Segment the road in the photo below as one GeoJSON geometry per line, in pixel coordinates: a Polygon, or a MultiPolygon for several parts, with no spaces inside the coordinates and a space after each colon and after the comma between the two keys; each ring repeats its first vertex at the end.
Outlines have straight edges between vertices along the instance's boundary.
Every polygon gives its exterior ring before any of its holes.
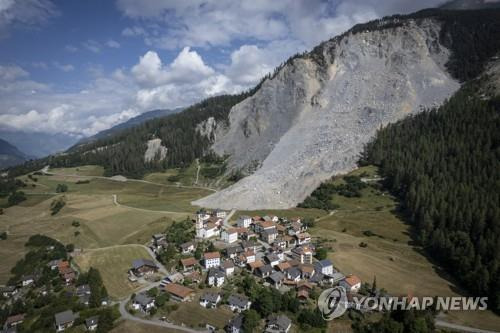
{"type": "Polygon", "coordinates": [[[438,327],[448,329],[453,331],[471,333],[498,333],[498,331],[496,331],[484,330],[471,327],[463,326],[464,325],[453,324],[436,318],[435,322],[435,326],[438,327]]]}
{"type": "MultiPolygon", "coordinates": [[[[119,302],[119,311],[122,318],[133,321],[138,322],[149,325],[153,325],[173,329],[192,333],[209,332],[207,331],[202,331],[196,330],[183,326],[173,324],[155,319],[145,319],[137,317],[129,313],[126,308],[126,305],[130,299],[130,296],[119,302]]],[[[155,283],[152,283],[140,289],[137,293],[142,292],[154,287],[158,287],[160,285],[160,281],[155,283]]]]}
{"type": "Polygon", "coordinates": [[[231,218],[234,214],[237,211],[234,209],[230,211],[223,220],[223,225],[227,228],[232,228],[232,227],[229,223],[229,222],[231,218]]]}

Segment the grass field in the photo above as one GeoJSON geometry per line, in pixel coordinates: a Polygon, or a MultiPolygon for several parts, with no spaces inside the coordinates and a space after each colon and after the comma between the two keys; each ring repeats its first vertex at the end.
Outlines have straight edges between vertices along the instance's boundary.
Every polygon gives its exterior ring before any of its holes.
{"type": "Polygon", "coordinates": [[[119,299],[131,294],[135,290],[139,288],[140,284],[128,282],[128,271],[130,268],[133,260],[142,258],[151,259],[149,253],[142,246],[136,245],[126,245],[124,246],[116,246],[107,248],[86,250],[79,255],[75,257],[75,262],[83,271],[87,271],[91,267],[97,268],[100,272],[104,283],[110,296],[115,299],[119,299]]]}
{"type": "Polygon", "coordinates": [[[185,331],[171,329],[154,325],[150,325],[128,320],[121,320],[114,329],[109,332],[114,333],[167,333],[165,332],[172,333],[180,333],[185,331]]]}
{"type": "Polygon", "coordinates": [[[180,306],[177,310],[172,312],[167,315],[168,319],[177,324],[183,324],[195,328],[199,328],[201,324],[204,328],[206,323],[218,328],[222,329],[234,315],[227,306],[221,306],[215,309],[207,309],[199,305],[199,298],[207,289],[203,290],[196,290],[196,294],[192,302],[176,303],[180,306]]]}
{"type": "Polygon", "coordinates": [[[76,175],[87,176],[103,176],[104,172],[104,168],[102,166],[94,165],[85,165],[87,166],[82,166],[71,168],[58,168],[50,169],[50,173],[51,172],[58,174],[76,175]]]}

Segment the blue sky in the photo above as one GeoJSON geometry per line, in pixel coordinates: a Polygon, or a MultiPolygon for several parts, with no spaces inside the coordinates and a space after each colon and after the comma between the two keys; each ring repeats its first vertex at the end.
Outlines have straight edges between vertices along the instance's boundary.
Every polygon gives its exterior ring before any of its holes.
{"type": "Polygon", "coordinates": [[[225,93],[234,93],[252,87],[264,75],[294,53],[303,51],[350,28],[354,24],[390,14],[411,12],[426,7],[436,6],[443,1],[425,0],[417,2],[410,0],[276,0],[272,1],[202,0],[79,0],[56,1],[46,0],[0,0],[0,130],[54,133],[62,133],[76,138],[91,135],[148,110],[186,106],[209,96],[225,93]]]}

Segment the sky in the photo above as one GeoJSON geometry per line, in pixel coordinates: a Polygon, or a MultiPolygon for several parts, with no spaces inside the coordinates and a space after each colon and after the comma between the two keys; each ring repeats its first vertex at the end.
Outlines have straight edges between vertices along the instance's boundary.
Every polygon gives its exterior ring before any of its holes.
{"type": "Polygon", "coordinates": [[[76,138],[92,135],[146,111],[157,109],[171,109],[190,105],[207,97],[225,93],[236,93],[252,87],[265,75],[293,54],[310,49],[319,43],[345,31],[355,24],[395,13],[407,13],[441,4],[441,0],[267,0],[240,1],[236,0],[77,0],[0,0],[0,129],[5,130],[62,134],[76,138]]]}

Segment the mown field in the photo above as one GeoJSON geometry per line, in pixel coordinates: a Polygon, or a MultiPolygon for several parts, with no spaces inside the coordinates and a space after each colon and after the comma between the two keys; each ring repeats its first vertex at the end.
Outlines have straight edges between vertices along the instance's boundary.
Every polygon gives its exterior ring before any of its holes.
{"type": "Polygon", "coordinates": [[[0,257],[5,258],[0,266],[0,284],[9,279],[11,267],[25,254],[24,244],[31,235],[39,233],[53,237],[64,243],[73,243],[77,248],[90,249],[126,244],[144,244],[149,240],[152,234],[163,231],[172,221],[184,219],[197,209],[188,203],[203,194],[203,189],[190,189],[160,186],[152,184],[130,181],[124,182],[93,178],[103,172],[102,168],[92,166],[75,168],[50,170],[59,175],[47,176],[20,177],[29,185],[22,190],[27,194],[27,200],[18,205],[4,210],[4,214],[0,216],[0,231],[7,230],[8,239],[0,243],[0,257]],[[66,205],[55,215],[51,215],[50,207],[53,199],[65,196],[66,205]],[[69,190],[64,193],[56,193],[57,184],[66,184],[69,190]],[[113,201],[113,194],[117,195],[118,202],[123,205],[117,206],[113,201]]]}
{"type": "Polygon", "coordinates": [[[100,272],[104,283],[110,296],[115,299],[120,299],[130,294],[141,287],[141,284],[129,282],[127,273],[135,259],[151,259],[148,251],[139,245],[118,245],[106,248],[85,250],[74,258],[76,263],[81,270],[86,271],[91,267],[97,268],[100,272]]]}

